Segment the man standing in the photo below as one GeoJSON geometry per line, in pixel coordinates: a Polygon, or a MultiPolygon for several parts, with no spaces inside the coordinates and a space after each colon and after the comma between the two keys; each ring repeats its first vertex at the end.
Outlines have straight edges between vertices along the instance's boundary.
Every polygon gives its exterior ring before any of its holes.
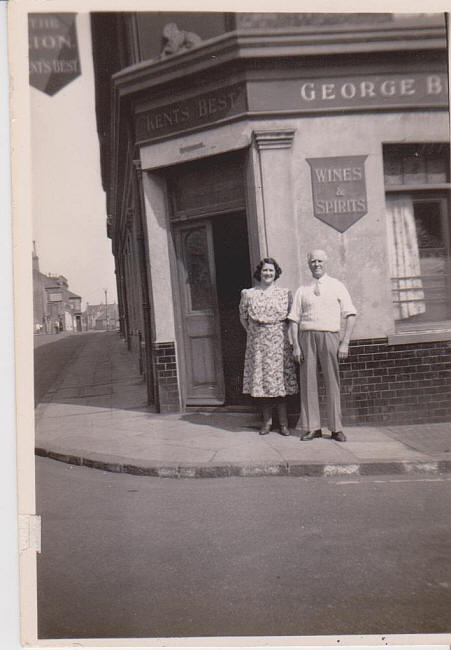
{"type": "Polygon", "coordinates": [[[356,311],[348,291],[342,282],[326,274],[327,255],[321,250],[312,250],[306,258],[314,280],[308,285],[299,287],[295,295],[289,317],[294,359],[300,363],[301,412],[297,427],[301,430],[300,440],[309,440],[322,437],[319,408],[317,374],[317,363],[319,359],[326,386],[328,405],[328,425],[331,432],[331,438],[342,443],[347,439],[342,430],[338,360],[347,358],[349,351],[349,343],[355,321],[356,311]],[[344,333],[340,338],[341,316],[345,319],[344,333]]]}

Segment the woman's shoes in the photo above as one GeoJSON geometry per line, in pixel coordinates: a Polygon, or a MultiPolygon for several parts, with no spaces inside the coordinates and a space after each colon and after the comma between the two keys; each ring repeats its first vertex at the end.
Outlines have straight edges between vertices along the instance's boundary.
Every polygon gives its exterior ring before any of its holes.
{"type": "MultiPolygon", "coordinates": [[[[280,429],[280,434],[283,436],[290,436],[291,434],[289,429],[287,425],[281,425],[279,431],[280,429]]],[[[270,433],[271,431],[271,425],[263,425],[260,430],[259,433],[261,435],[266,435],[270,433]]]]}

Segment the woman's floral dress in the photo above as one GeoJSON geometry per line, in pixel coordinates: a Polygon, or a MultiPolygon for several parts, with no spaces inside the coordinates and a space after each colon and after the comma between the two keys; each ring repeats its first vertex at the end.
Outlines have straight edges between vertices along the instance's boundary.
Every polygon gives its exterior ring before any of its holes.
{"type": "Polygon", "coordinates": [[[294,362],[288,336],[288,327],[286,319],[291,307],[292,299],[291,292],[285,288],[275,287],[266,291],[256,288],[245,289],[241,291],[240,314],[248,323],[248,327],[243,380],[243,393],[256,397],[280,397],[297,393],[298,389],[294,362]]]}

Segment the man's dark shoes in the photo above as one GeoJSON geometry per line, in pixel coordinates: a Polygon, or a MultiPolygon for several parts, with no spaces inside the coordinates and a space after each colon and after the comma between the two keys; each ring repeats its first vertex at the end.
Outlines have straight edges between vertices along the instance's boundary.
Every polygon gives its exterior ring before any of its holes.
{"type": "Polygon", "coordinates": [[[340,442],[344,442],[346,441],[346,437],[342,431],[331,432],[331,439],[340,442]]]}
{"type": "Polygon", "coordinates": [[[280,428],[280,434],[283,436],[290,436],[290,431],[287,425],[281,425],[280,428]]]}
{"type": "Polygon", "coordinates": [[[270,433],[271,431],[271,424],[266,424],[262,426],[259,432],[260,435],[266,435],[270,433]]]}
{"type": "Polygon", "coordinates": [[[322,430],[320,429],[316,429],[318,430],[311,431],[300,435],[300,440],[303,441],[313,440],[313,439],[322,437],[322,430]]]}

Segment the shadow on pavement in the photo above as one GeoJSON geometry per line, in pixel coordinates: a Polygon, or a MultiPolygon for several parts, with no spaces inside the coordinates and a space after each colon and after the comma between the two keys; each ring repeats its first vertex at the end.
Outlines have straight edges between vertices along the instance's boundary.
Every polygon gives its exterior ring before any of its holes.
{"type": "Polygon", "coordinates": [[[181,415],[180,422],[188,422],[197,425],[202,425],[233,432],[238,432],[243,431],[243,427],[247,429],[258,429],[259,425],[259,415],[251,411],[246,412],[228,413],[221,414],[217,413],[208,414],[200,413],[190,413],[181,415]]]}

